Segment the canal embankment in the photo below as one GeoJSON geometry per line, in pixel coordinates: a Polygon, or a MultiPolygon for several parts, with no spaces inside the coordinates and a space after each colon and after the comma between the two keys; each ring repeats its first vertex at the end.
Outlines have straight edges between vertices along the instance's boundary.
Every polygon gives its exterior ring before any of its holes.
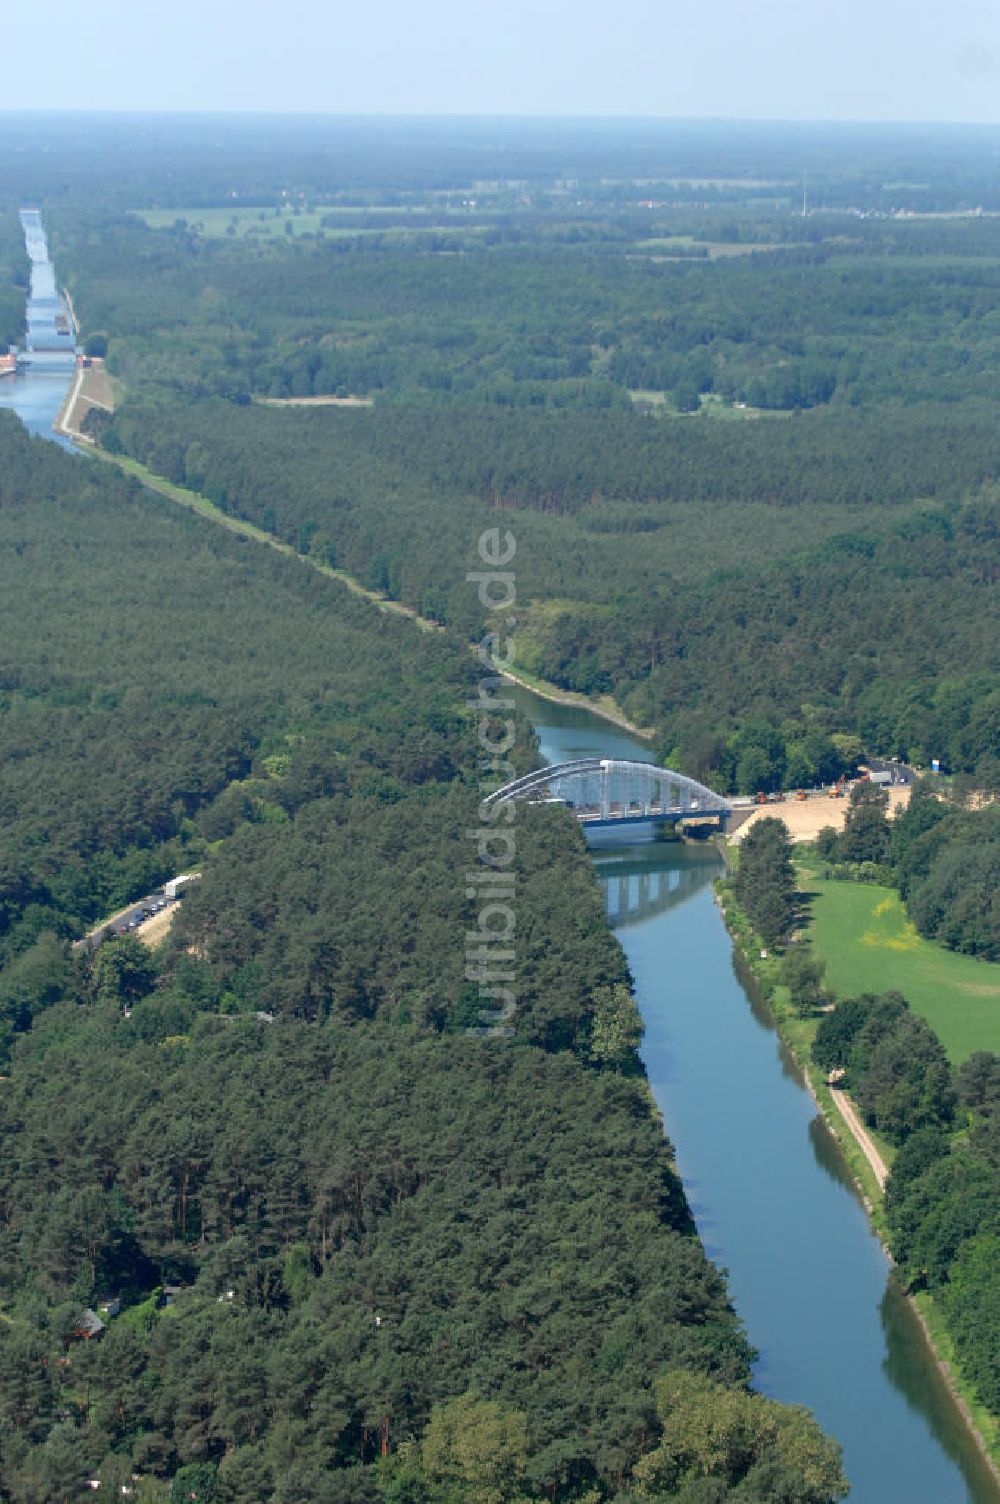
{"type": "Polygon", "coordinates": [[[103,360],[95,358],[79,365],[54,424],[55,432],[92,451],[96,445],[94,439],[83,431],[84,423],[89,412],[95,408],[108,413],[114,412],[115,394],[113,381],[105,368],[103,360]]]}
{"type": "Polygon", "coordinates": [[[551,682],[529,674],[525,671],[500,669],[499,673],[504,679],[525,689],[546,702],[585,711],[646,741],[651,740],[656,733],[650,728],[640,728],[632,722],[612,696],[606,695],[590,697],[578,692],[566,691],[551,682]]]}
{"type": "MultiPolygon", "coordinates": [[[[791,1006],[780,978],[780,961],[762,945],[725,881],[715,886],[720,910],[741,962],[767,1004],[777,1028],[830,1132],[837,1142],[874,1231],[892,1264],[885,1210],[885,1191],[894,1153],[892,1146],[865,1127],[856,1105],[842,1087],[828,1077],[813,1061],[811,1050],[817,1020],[800,1017],[791,1006]]],[[[942,1314],[930,1292],[901,1292],[921,1332],[930,1358],[944,1383],[954,1407],[991,1476],[1000,1497],[1000,1425],[979,1399],[974,1387],[962,1373],[942,1314]]]]}

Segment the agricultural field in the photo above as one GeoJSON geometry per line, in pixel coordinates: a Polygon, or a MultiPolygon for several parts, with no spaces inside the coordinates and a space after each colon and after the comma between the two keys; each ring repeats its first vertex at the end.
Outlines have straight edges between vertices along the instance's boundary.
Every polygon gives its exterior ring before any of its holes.
{"type": "Polygon", "coordinates": [[[295,211],[291,206],[286,208],[255,206],[212,208],[200,207],[134,211],[147,227],[153,229],[171,228],[180,220],[206,238],[219,238],[230,234],[236,238],[271,237],[288,233],[295,235],[314,234],[321,228],[321,221],[326,212],[295,211]],[[286,222],[292,225],[291,232],[286,231],[286,222]]]}
{"type": "MultiPolygon", "coordinates": [[[[414,235],[432,233],[436,236],[482,234],[484,226],[470,223],[456,214],[454,223],[429,223],[423,218],[410,225],[393,223],[357,225],[360,210],[339,210],[347,222],[342,225],[333,223],[339,211],[327,206],[314,210],[289,204],[285,206],[202,207],[130,211],[148,228],[155,230],[171,229],[181,221],[200,236],[210,240],[228,239],[245,240],[287,238],[319,235],[327,239],[387,236],[393,241],[414,235]]],[[[380,211],[365,206],[363,213],[366,220],[380,211]]]]}

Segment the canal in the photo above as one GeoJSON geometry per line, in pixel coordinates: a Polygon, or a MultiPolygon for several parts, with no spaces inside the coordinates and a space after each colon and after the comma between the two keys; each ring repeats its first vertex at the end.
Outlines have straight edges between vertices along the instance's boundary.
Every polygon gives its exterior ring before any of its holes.
{"type": "Polygon", "coordinates": [[[30,433],[50,440],[69,450],[76,452],[71,441],[52,430],[74,374],[72,369],[47,370],[29,366],[17,371],[16,375],[0,377],[0,410],[11,410],[21,419],[30,433]]]}
{"type": "Polygon", "coordinates": [[[30,290],[26,305],[26,354],[15,375],[0,376],[0,409],[14,411],[32,434],[51,440],[69,450],[75,449],[70,440],[54,432],[54,425],[75,373],[75,348],[59,295],[40,216],[36,211],[23,210],[21,216],[31,268],[30,290]],[[63,317],[67,329],[57,327],[57,317],[63,317]]]}
{"type": "MultiPolygon", "coordinates": [[[[611,921],[627,957],[645,1024],[643,1058],[708,1256],[727,1270],[731,1296],[759,1353],[753,1377],[757,1388],[781,1401],[804,1403],[842,1444],[853,1504],[994,1504],[1000,1493],[954,1407],[913,1313],[896,1284],[837,1148],[767,1010],[741,971],[711,887],[723,866],[715,847],[638,838],[597,830],[587,837],[611,921]]],[[[560,706],[517,688],[518,707],[533,723],[546,761],[596,756],[652,758],[649,745],[584,710],[560,706]]]]}

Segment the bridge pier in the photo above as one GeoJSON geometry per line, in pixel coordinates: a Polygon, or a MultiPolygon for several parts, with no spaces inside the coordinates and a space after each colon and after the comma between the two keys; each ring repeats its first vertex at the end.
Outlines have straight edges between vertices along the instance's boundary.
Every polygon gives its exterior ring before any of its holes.
{"type": "Polygon", "coordinates": [[[684,839],[691,841],[703,842],[718,833],[718,826],[705,822],[699,822],[687,828],[684,832],[684,839]]]}

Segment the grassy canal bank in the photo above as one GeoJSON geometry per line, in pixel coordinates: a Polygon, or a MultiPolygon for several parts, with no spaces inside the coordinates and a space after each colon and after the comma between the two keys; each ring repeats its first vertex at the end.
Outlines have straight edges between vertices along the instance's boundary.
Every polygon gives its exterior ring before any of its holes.
{"type": "Polygon", "coordinates": [[[170,481],[129,457],[111,454],[95,446],[87,451],[119,469],[139,482],[152,493],[167,499],[232,532],[302,561],[323,575],[340,583],[353,593],[368,600],[384,611],[409,618],[426,631],[441,631],[440,625],[422,617],[411,608],[380,593],[366,588],[344,570],[334,568],[317,559],[303,553],[252,523],[225,512],[207,497],[170,481]]]}
{"type": "MultiPolygon", "coordinates": [[[[113,465],[138,481],[149,490],[235,533],[302,560],[325,576],[341,583],[354,593],[365,598],[383,610],[408,617],[425,630],[442,630],[439,624],[421,616],[413,609],[363,585],[346,571],[334,568],[298,550],[250,522],[225,512],[207,497],[170,481],[129,457],[111,454],[93,445],[77,432],[67,428],[68,436],[87,447],[87,452],[113,465]]],[[[655,733],[633,724],[611,695],[591,697],[564,690],[519,668],[517,671],[500,670],[502,677],[531,691],[544,700],[570,707],[581,708],[647,741],[655,733]]],[[[68,397],[67,408],[73,404],[68,397]]]]}
{"type": "Polygon", "coordinates": [[[637,727],[627,716],[611,695],[589,697],[581,693],[565,691],[549,681],[537,677],[518,667],[516,671],[500,670],[501,676],[509,681],[529,690],[540,698],[550,702],[572,708],[582,709],[644,740],[650,740],[655,733],[652,729],[637,727]]]}
{"type": "MultiPolygon", "coordinates": [[[[893,890],[848,882],[820,882],[807,852],[797,870],[799,885],[811,906],[810,938],[817,953],[828,965],[827,980],[838,997],[895,989],[901,991],[934,1028],[945,1013],[948,996],[961,999],[966,967],[952,968],[949,963],[969,961],[925,940],[913,947],[904,910],[901,923],[886,895],[900,903],[893,890]],[[905,974],[887,970],[886,957],[898,954],[893,943],[904,925],[908,943],[901,952],[911,963],[905,974]],[[945,977],[946,998],[935,1005],[937,979],[945,977]],[[886,944],[873,943],[872,934],[882,934],[886,944]]],[[[880,1157],[890,1172],[897,1150],[884,1136],[866,1125],[860,1133],[852,1129],[851,1114],[842,1112],[825,1074],[811,1058],[819,1017],[802,1017],[791,1005],[789,990],[782,981],[782,958],[764,947],[735,898],[731,882],[722,879],[717,885],[717,896],[725,923],[735,945],[741,966],[769,1006],[779,1034],[792,1055],[834,1139],[865,1206],[871,1224],[890,1259],[885,1192],[874,1167],[880,1157]]],[[[955,1405],[1000,1488],[1000,1423],[980,1400],[974,1386],[963,1373],[941,1307],[927,1290],[905,1293],[955,1405]]],[[[961,1058],[976,1049],[996,1048],[985,1041],[995,1024],[984,1019],[985,1036],[965,1023],[961,1058]]],[[[984,969],[980,962],[970,962],[980,975],[984,969]]]]}

